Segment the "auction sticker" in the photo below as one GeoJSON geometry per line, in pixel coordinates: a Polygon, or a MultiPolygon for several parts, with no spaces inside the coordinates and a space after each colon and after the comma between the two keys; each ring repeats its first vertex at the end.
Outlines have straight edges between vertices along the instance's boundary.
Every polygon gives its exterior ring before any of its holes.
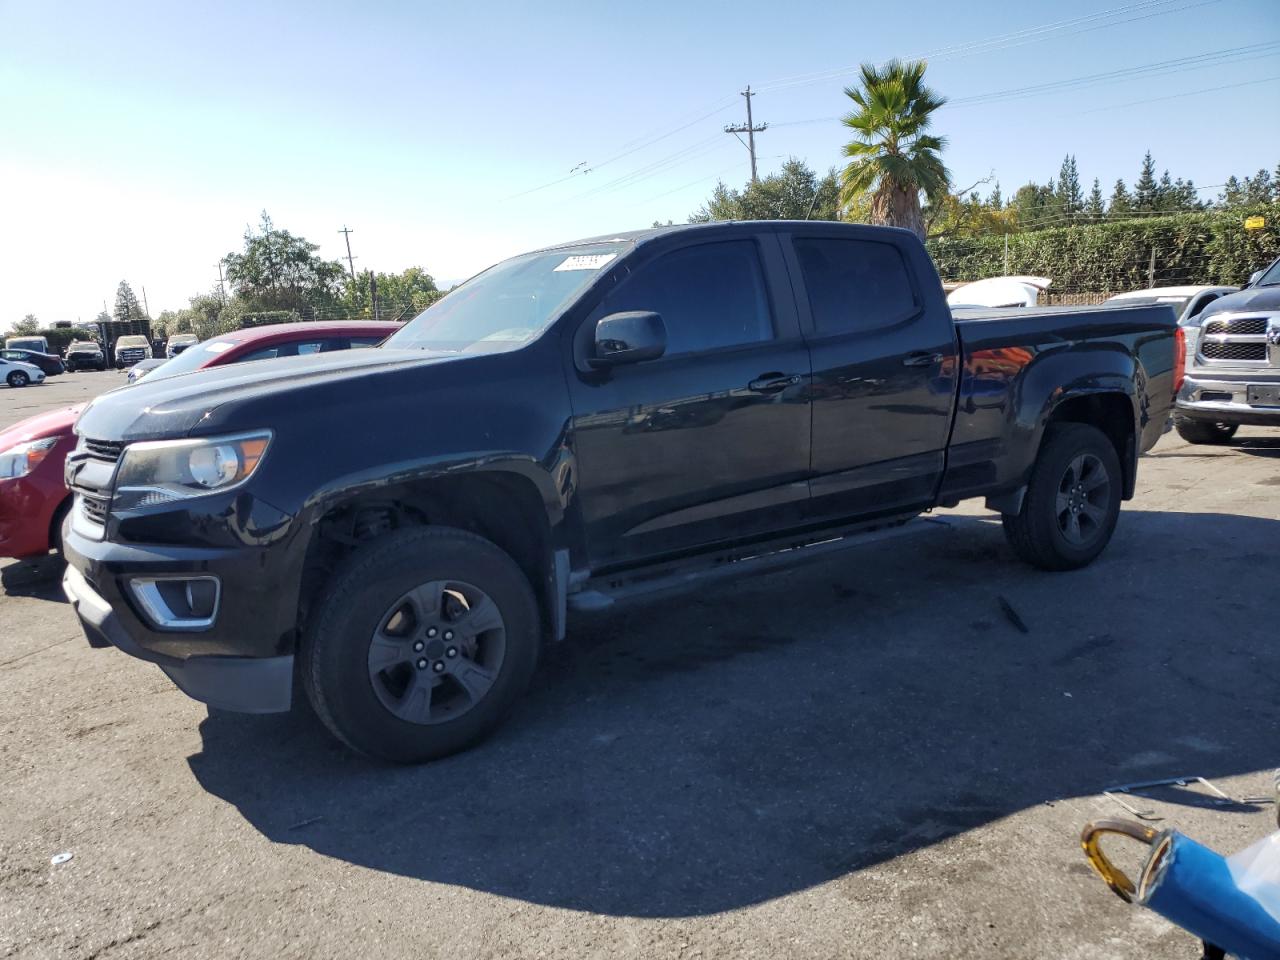
{"type": "Polygon", "coordinates": [[[554,272],[585,270],[598,270],[614,259],[617,254],[607,254],[583,255],[569,256],[554,268],[554,272]]]}

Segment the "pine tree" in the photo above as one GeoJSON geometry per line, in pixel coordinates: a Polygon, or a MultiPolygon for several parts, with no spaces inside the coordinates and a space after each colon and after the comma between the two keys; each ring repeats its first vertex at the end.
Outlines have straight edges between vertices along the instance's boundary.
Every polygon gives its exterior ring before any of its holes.
{"type": "Polygon", "coordinates": [[[126,320],[137,320],[144,317],[145,313],[127,281],[121,280],[117,290],[114,312],[114,317],[117,321],[126,320]]]}
{"type": "Polygon", "coordinates": [[[1133,196],[1133,208],[1140,211],[1147,211],[1156,209],[1158,193],[1158,185],[1155,175],[1155,165],[1151,152],[1147,151],[1144,158],[1140,175],[1135,184],[1133,196]]]}
{"type": "Polygon", "coordinates": [[[997,181],[987,201],[987,205],[993,209],[998,210],[1003,209],[1003,199],[999,182],[997,181]]]}
{"type": "Polygon", "coordinates": [[[1109,202],[1107,216],[1116,216],[1126,214],[1132,210],[1133,202],[1132,198],[1123,179],[1117,179],[1109,202]]]}
{"type": "Polygon", "coordinates": [[[1174,184],[1167,168],[1163,173],[1156,188],[1154,203],[1155,209],[1163,211],[1173,210],[1176,200],[1174,193],[1174,184]]]}
{"type": "Polygon", "coordinates": [[[1235,175],[1231,175],[1224,185],[1224,189],[1218,200],[1219,205],[1225,207],[1232,207],[1241,203],[1243,196],[1243,187],[1239,180],[1235,175]]]}
{"type": "Polygon", "coordinates": [[[1083,211],[1083,197],[1075,157],[1067,154],[1062,163],[1057,180],[1056,197],[1060,211],[1068,217],[1075,217],[1083,211]]]}
{"type": "Polygon", "coordinates": [[[1085,219],[1089,222],[1100,222],[1104,217],[1105,213],[1104,202],[1099,179],[1095,177],[1089,196],[1085,202],[1084,207],[1085,219]]]}

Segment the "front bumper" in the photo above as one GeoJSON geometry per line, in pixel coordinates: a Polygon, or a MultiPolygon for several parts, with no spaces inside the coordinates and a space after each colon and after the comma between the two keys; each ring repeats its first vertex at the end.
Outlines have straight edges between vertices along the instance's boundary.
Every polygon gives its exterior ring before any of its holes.
{"type": "Polygon", "coordinates": [[[1247,403],[1249,385],[1266,385],[1272,387],[1276,385],[1276,374],[1260,372],[1258,376],[1252,378],[1247,374],[1229,379],[1197,376],[1189,372],[1176,400],[1174,415],[1188,419],[1218,422],[1235,425],[1280,426],[1280,406],[1258,406],[1247,403]]]}
{"type": "Polygon", "coordinates": [[[69,528],[64,546],[68,564],[62,587],[80,621],[91,647],[113,646],[127,654],[158,665],[188,696],[221,709],[253,713],[289,711],[292,697],[293,654],[241,655],[235,651],[249,643],[262,644],[271,640],[270,636],[246,637],[237,630],[238,617],[223,617],[218,630],[195,632],[162,632],[151,627],[134,607],[123,584],[129,575],[187,573],[218,574],[236,597],[243,583],[245,558],[240,551],[207,552],[185,549],[156,550],[89,540],[69,528]]]}

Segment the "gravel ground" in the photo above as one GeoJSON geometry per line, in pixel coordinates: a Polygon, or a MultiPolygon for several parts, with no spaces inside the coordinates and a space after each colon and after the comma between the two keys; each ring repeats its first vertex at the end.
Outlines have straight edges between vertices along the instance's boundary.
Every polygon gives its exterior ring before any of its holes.
{"type": "MultiPolygon", "coordinates": [[[[975,507],[945,512],[952,529],[836,555],[813,565],[573,622],[569,641],[547,655],[534,690],[501,733],[471,753],[414,770],[372,765],[337,748],[306,708],[267,718],[214,713],[181,695],[155,667],[85,645],[50,564],[0,566],[0,957],[285,957],[877,957],[1196,958],[1196,942],[1154,915],[1118,901],[1086,867],[1077,840],[1084,822],[1125,813],[1099,793],[1112,784],[1177,775],[1203,775],[1235,795],[1268,794],[1277,755],[1275,573],[1280,553],[1280,432],[1249,429],[1227,448],[1190,447],[1170,433],[1141,465],[1140,488],[1104,558],[1086,570],[1050,576],[1019,565],[1004,544],[999,525],[975,507]]],[[[1227,853],[1275,829],[1273,806],[1213,807],[1188,791],[1167,791],[1154,804],[1164,821],[1227,853]]],[[[92,395],[124,379],[111,372],[69,375],[0,396],[0,424],[92,395]]]]}

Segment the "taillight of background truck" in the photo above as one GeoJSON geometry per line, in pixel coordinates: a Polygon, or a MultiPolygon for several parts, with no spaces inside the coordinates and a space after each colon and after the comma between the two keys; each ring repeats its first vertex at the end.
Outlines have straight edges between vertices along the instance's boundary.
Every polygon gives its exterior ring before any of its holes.
{"type": "Polygon", "coordinates": [[[1186,345],[1184,329],[1179,325],[1175,331],[1173,377],[1173,392],[1175,397],[1181,389],[1185,378],[1186,366],[1186,345]]]}

